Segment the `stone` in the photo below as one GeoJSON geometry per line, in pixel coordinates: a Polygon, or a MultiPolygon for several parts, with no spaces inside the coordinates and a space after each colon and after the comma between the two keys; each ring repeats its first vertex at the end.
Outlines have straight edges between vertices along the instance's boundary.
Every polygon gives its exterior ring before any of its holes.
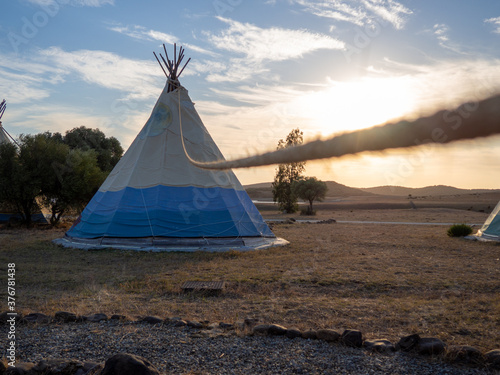
{"type": "Polygon", "coordinates": [[[445,345],[443,341],[437,338],[420,338],[418,344],[414,347],[418,354],[423,355],[437,355],[442,354],[445,350],[445,345]]]}
{"type": "Polygon", "coordinates": [[[59,311],[55,313],[54,318],[56,321],[66,323],[70,322],[74,322],[78,321],[78,318],[76,314],[69,312],[63,311],[59,311]]]}
{"type": "Polygon", "coordinates": [[[445,360],[452,363],[456,363],[472,365],[478,365],[483,363],[483,356],[480,350],[474,347],[465,345],[454,345],[447,348],[445,355],[445,360]]]}
{"type": "Polygon", "coordinates": [[[413,335],[406,336],[401,338],[396,345],[396,350],[400,350],[404,352],[408,352],[415,348],[417,344],[418,344],[420,340],[420,336],[417,334],[411,334],[413,335]]]}
{"type": "Polygon", "coordinates": [[[301,338],[303,337],[303,332],[295,328],[290,328],[292,329],[288,329],[286,333],[286,337],[290,339],[301,338]]]}
{"type": "Polygon", "coordinates": [[[280,325],[275,324],[271,324],[269,327],[268,332],[269,335],[278,336],[282,336],[286,334],[287,330],[287,328],[280,325]]]}
{"type": "Polygon", "coordinates": [[[346,346],[354,347],[358,347],[358,348],[362,347],[363,343],[362,334],[360,331],[347,329],[342,333],[341,340],[346,346]]]}
{"type": "Polygon", "coordinates": [[[31,372],[38,374],[51,375],[74,375],[79,369],[83,369],[83,363],[79,361],[74,360],[58,359],[44,359],[39,362],[32,368],[31,372]]]}
{"type": "Polygon", "coordinates": [[[40,324],[46,324],[51,322],[51,317],[42,313],[32,313],[27,315],[22,318],[21,322],[25,323],[40,324]]]}
{"type": "Polygon", "coordinates": [[[197,329],[201,329],[203,328],[203,324],[197,321],[187,321],[187,326],[191,328],[197,329]]]}
{"type": "Polygon", "coordinates": [[[269,331],[270,324],[259,324],[259,325],[254,326],[252,331],[254,335],[268,335],[269,331]]]}
{"type": "Polygon", "coordinates": [[[0,313],[0,325],[6,325],[8,324],[8,320],[14,317],[16,322],[20,322],[20,319],[21,321],[23,315],[20,313],[15,314],[17,315],[8,315],[13,313],[8,311],[7,311],[0,313]]]}
{"type": "Polygon", "coordinates": [[[233,324],[221,322],[219,323],[219,327],[225,330],[233,330],[235,328],[233,324]]]}
{"type": "MultiPolygon", "coordinates": [[[[101,375],[102,369],[103,371],[104,366],[103,364],[99,364],[91,363],[94,365],[91,367],[89,367],[88,371],[84,372],[84,375],[101,375]]],[[[84,371],[86,367],[84,367],[84,371]]]]}
{"type": "Polygon", "coordinates": [[[338,341],[341,335],[337,332],[331,329],[320,329],[316,331],[317,337],[317,339],[329,342],[334,342],[338,341]]]}
{"type": "Polygon", "coordinates": [[[176,320],[172,321],[172,325],[175,327],[183,327],[187,326],[187,322],[185,320],[179,319],[180,320],[176,320]]]}
{"type": "Polygon", "coordinates": [[[486,365],[489,369],[498,370],[500,370],[500,349],[496,349],[488,351],[484,355],[484,357],[486,365]]]}
{"type": "Polygon", "coordinates": [[[27,375],[28,373],[35,365],[34,363],[24,362],[20,362],[22,363],[17,363],[16,362],[15,367],[9,366],[6,371],[4,375],[27,375]]]}
{"type": "Polygon", "coordinates": [[[159,375],[158,370],[146,359],[142,357],[125,353],[120,353],[114,355],[107,360],[103,369],[99,375],[159,375]]]}
{"type": "Polygon", "coordinates": [[[163,319],[156,316],[147,316],[143,318],[139,321],[151,324],[159,324],[164,323],[164,321],[163,319]]]}
{"type": "Polygon", "coordinates": [[[365,340],[363,344],[363,345],[368,351],[380,353],[391,353],[395,351],[395,345],[390,342],[390,341],[384,339],[381,339],[377,340],[365,340]]]}
{"type": "Polygon", "coordinates": [[[315,340],[317,339],[317,332],[314,330],[307,330],[302,333],[302,336],[304,339],[315,340]]]}
{"type": "Polygon", "coordinates": [[[97,322],[109,320],[106,314],[100,313],[95,313],[97,314],[93,314],[86,316],[84,316],[84,320],[91,322],[97,322]]]}
{"type": "Polygon", "coordinates": [[[110,317],[110,320],[116,320],[123,321],[128,320],[127,316],[118,314],[115,314],[110,317]]]}

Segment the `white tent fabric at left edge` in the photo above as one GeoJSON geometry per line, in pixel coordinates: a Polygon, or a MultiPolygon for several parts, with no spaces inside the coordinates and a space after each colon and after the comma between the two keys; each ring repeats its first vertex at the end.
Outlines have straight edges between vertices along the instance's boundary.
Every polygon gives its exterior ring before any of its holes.
{"type": "MultiPolygon", "coordinates": [[[[12,206],[2,202],[0,202],[0,223],[5,222],[9,222],[13,220],[20,220],[23,216],[12,207],[12,206]]],[[[0,144],[5,143],[15,143],[14,139],[7,131],[2,125],[2,121],[1,120],[6,108],[6,100],[4,99],[0,104],[0,144]]],[[[39,208],[37,208],[36,212],[32,214],[31,218],[32,222],[43,223],[47,223],[46,219],[39,208]]]]}

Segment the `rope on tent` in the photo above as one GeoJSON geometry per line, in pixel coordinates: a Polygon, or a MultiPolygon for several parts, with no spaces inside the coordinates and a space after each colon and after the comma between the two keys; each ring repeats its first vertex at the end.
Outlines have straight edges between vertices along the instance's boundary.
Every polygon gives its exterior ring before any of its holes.
{"type": "Polygon", "coordinates": [[[221,170],[235,168],[245,168],[275,164],[292,163],[351,155],[367,151],[376,152],[397,148],[410,148],[429,143],[442,144],[458,141],[491,136],[500,133],[500,95],[495,95],[480,101],[464,103],[454,111],[442,110],[429,117],[422,117],[412,121],[404,120],[334,136],[325,140],[315,140],[302,145],[287,148],[243,158],[228,161],[204,162],[195,161],[186,153],[188,160],[198,168],[221,170]]]}

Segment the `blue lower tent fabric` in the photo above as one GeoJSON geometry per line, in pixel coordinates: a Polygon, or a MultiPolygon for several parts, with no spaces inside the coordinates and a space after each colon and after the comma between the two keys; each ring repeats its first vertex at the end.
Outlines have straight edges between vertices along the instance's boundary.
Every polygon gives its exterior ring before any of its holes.
{"type": "Polygon", "coordinates": [[[191,186],[185,187],[176,187],[159,185],[154,187],[139,189],[127,187],[119,191],[98,191],[71,229],[67,233],[68,237],[85,238],[114,237],[141,237],[208,238],[231,237],[275,237],[263,219],[248,195],[245,191],[218,187],[204,188],[191,186]]]}

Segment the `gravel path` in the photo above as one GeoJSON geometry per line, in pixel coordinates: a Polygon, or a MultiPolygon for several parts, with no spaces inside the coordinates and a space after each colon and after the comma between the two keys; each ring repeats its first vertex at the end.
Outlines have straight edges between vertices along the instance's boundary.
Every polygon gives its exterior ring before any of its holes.
{"type": "Polygon", "coordinates": [[[52,358],[77,359],[83,361],[103,362],[116,353],[125,352],[142,356],[154,364],[162,374],[353,374],[357,375],[370,374],[400,374],[481,375],[490,373],[481,369],[460,368],[399,352],[391,355],[370,354],[364,350],[349,348],[316,340],[292,339],[275,336],[267,337],[245,336],[241,337],[231,332],[200,330],[184,327],[180,328],[162,324],[153,325],[145,323],[123,323],[111,321],[96,323],[79,323],[36,325],[23,325],[17,327],[18,354],[22,362],[37,362],[43,358],[52,358]]]}

